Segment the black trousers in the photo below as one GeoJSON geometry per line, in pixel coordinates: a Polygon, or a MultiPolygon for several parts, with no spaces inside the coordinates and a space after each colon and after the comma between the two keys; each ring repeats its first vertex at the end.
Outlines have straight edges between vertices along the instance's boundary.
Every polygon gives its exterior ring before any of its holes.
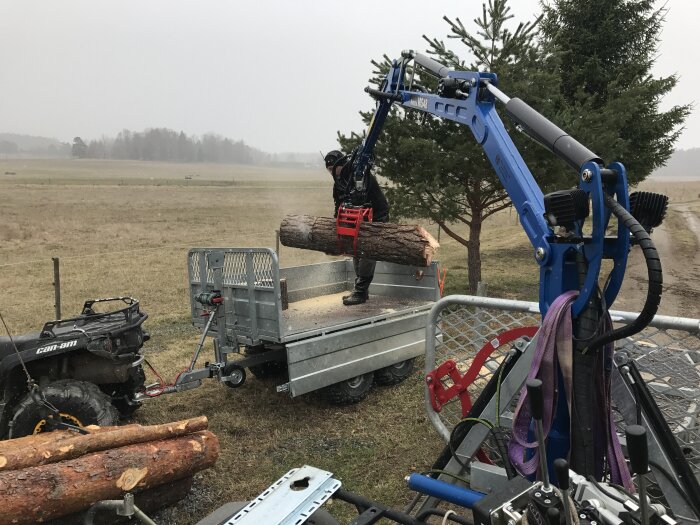
{"type": "MultiPolygon", "coordinates": [[[[354,257],[353,262],[354,270],[356,275],[353,293],[364,295],[366,297],[374,275],[376,264],[375,260],[362,257],[354,257]]],[[[374,218],[372,222],[388,222],[390,216],[386,215],[379,218],[374,218]]]]}

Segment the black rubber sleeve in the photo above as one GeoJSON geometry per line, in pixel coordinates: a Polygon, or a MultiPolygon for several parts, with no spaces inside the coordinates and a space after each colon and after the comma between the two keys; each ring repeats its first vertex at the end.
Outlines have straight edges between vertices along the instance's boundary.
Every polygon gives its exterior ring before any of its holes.
{"type": "Polygon", "coordinates": [[[390,101],[403,102],[403,96],[393,93],[389,93],[369,87],[365,87],[365,92],[369,94],[376,99],[385,99],[390,101]]]}
{"type": "Polygon", "coordinates": [[[612,197],[605,194],[605,204],[612,212],[630,231],[637,241],[643,252],[648,271],[648,286],[647,295],[644,306],[638,317],[630,324],[603,334],[593,339],[588,345],[589,351],[609,343],[638,333],[650,323],[658,310],[661,298],[663,285],[662,268],[658,253],[648,233],[630,213],[612,197]]]}

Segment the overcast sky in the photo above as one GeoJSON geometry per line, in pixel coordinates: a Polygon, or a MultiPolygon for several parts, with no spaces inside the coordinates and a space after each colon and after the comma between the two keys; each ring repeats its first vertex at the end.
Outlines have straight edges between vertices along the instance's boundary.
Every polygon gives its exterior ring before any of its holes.
{"type": "MultiPolygon", "coordinates": [[[[114,135],[122,129],[142,130],[148,127],[166,127],[191,134],[218,133],[270,152],[309,152],[334,148],[336,131],[362,130],[358,112],[372,106],[363,90],[372,71],[370,60],[385,54],[398,58],[402,49],[426,50],[421,34],[444,38],[449,28],[441,16],[460,17],[465,24],[480,14],[482,0],[351,0],[0,0],[0,131],[54,137],[67,142],[77,135],[88,139],[114,135]]],[[[659,50],[655,75],[680,74],[680,84],[664,102],[664,107],[694,101],[700,85],[700,64],[693,49],[700,9],[699,0],[666,0],[669,11],[659,50]]],[[[679,142],[679,148],[700,147],[700,117],[694,111],[679,142]]],[[[538,10],[538,0],[510,0],[517,19],[531,19],[538,10]]]]}

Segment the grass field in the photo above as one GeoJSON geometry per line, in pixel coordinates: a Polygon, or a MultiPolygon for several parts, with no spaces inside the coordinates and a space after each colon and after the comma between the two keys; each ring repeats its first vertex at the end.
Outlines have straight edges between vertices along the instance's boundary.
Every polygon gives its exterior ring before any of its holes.
{"type": "MultiPolygon", "coordinates": [[[[146,326],[153,336],[146,346],[147,357],[167,378],[172,378],[187,365],[198,334],[189,321],[186,251],[193,246],[275,247],[275,232],[283,216],[292,212],[327,216],[332,212],[331,181],[323,170],[288,170],[215,165],[192,165],[103,161],[0,160],[0,190],[3,196],[3,219],[0,225],[0,310],[14,333],[38,330],[43,322],[53,318],[52,256],[61,258],[63,317],[77,313],[84,299],[123,294],[137,296],[150,316],[146,326]]],[[[311,396],[292,399],[274,392],[274,383],[249,378],[243,387],[234,391],[210,381],[198,390],[152,400],[136,413],[136,422],[157,423],[204,414],[210,418],[210,427],[221,439],[222,453],[216,467],[197,476],[192,496],[159,517],[163,523],[191,524],[225,501],[252,498],[289,469],[306,463],[335,472],[348,489],[392,505],[402,506],[410,496],[402,481],[407,472],[428,470],[443,444],[424,415],[421,373],[416,372],[400,386],[375,389],[362,404],[343,408],[331,407],[311,396]]],[[[505,211],[486,224],[482,238],[484,279],[492,296],[535,299],[539,275],[528,242],[513,214],[505,211]]],[[[447,293],[466,293],[466,250],[443,234],[438,258],[447,270],[447,293]]],[[[281,266],[306,264],[331,259],[323,254],[281,247],[281,266]]],[[[680,186],[668,183],[691,213],[700,213],[700,183],[680,186]]],[[[697,245],[688,233],[688,253],[697,253],[697,245]]],[[[334,508],[333,512],[349,517],[354,512],[334,508]]],[[[434,224],[425,226],[436,235],[434,224]]]]}
{"type": "MultiPolygon", "coordinates": [[[[0,161],[0,187],[4,195],[3,220],[0,226],[0,281],[6,294],[1,307],[16,332],[28,330],[53,314],[52,257],[60,257],[63,315],[77,311],[85,297],[131,293],[139,298],[155,323],[188,315],[186,276],[186,250],[195,246],[275,247],[275,232],[284,216],[293,212],[328,216],[332,211],[331,180],[323,170],[293,171],[220,165],[199,165],[98,161],[0,161]],[[185,173],[201,173],[200,178],[184,179],[185,173]],[[24,300],[29,291],[33,300],[24,300]],[[236,183],[222,184],[232,178],[236,183]],[[8,171],[17,175],[1,175],[8,171]]],[[[531,284],[537,273],[531,259],[526,239],[508,211],[492,222],[499,230],[498,237],[485,232],[483,237],[485,278],[495,291],[534,289],[531,284]],[[512,266],[512,257],[523,261],[523,275],[507,275],[503,269],[512,266]],[[501,249],[510,248],[509,257],[501,258],[501,249]]],[[[438,256],[448,270],[448,290],[465,290],[466,250],[442,234],[442,247],[438,256]]],[[[280,258],[283,267],[331,259],[321,253],[281,247],[280,258]]],[[[436,236],[435,225],[425,225],[436,236]]]]}

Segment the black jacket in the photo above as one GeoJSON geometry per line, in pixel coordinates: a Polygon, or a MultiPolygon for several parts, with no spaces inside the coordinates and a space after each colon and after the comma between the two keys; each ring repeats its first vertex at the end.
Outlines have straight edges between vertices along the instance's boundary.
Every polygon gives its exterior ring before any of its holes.
{"type": "MultiPolygon", "coordinates": [[[[383,193],[375,176],[369,173],[367,192],[367,200],[371,205],[373,212],[373,220],[377,222],[382,222],[387,221],[390,209],[388,201],[383,193]]],[[[350,168],[351,163],[347,163],[343,168],[339,177],[334,178],[333,197],[335,206],[334,213],[334,217],[337,216],[338,207],[342,204],[350,201],[350,190],[354,182],[352,179],[352,171],[350,168]]]]}

